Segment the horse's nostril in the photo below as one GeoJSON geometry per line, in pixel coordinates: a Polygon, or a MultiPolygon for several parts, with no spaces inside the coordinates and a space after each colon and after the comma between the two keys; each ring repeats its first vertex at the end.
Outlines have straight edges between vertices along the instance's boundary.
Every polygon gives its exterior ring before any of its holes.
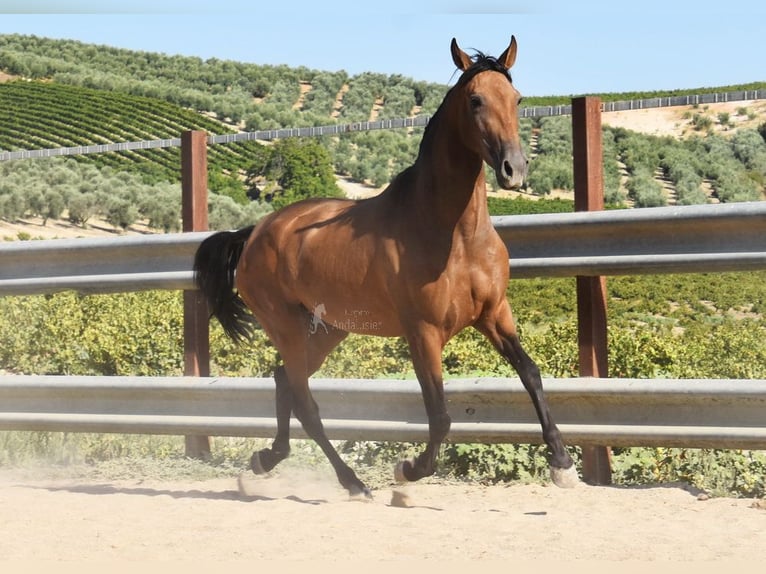
{"type": "Polygon", "coordinates": [[[509,161],[504,161],[503,164],[503,172],[505,176],[510,178],[513,176],[513,172],[514,172],[513,168],[509,161]]]}

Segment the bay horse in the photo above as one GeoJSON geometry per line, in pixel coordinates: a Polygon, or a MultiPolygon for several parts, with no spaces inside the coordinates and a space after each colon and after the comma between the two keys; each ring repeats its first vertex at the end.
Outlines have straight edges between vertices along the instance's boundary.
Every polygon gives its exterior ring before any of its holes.
{"type": "Polygon", "coordinates": [[[415,163],[398,174],[381,194],[364,200],[311,199],[293,203],[263,218],[256,226],[211,234],[200,244],[194,260],[195,281],[226,333],[236,341],[251,336],[255,321],[261,325],[284,362],[275,370],[277,434],[271,446],[253,454],[250,465],[254,473],[267,473],[290,454],[290,415],[294,413],[308,436],[320,446],[334,468],[341,485],[353,496],[371,496],[370,491],[336,452],[326,435],[308,380],[328,355],[350,332],[389,337],[405,337],[424,401],[429,427],[429,442],[420,456],[397,464],[394,475],[398,481],[415,481],[434,473],[439,449],[451,426],[444,394],[441,357],[445,344],[465,327],[476,327],[515,368],[536,409],[548,449],[552,482],[567,488],[579,482],[573,462],[550,415],[538,367],[522,348],[506,294],[509,277],[508,252],[490,220],[486,197],[484,162],[493,168],[498,184],[505,189],[519,188],[527,174],[527,162],[518,133],[518,106],[521,98],[508,72],[516,60],[517,42],[513,35],[507,49],[497,58],[478,53],[471,57],[452,39],[451,55],[461,74],[425,128],[415,163]],[[317,305],[321,305],[322,328],[317,328],[317,305]],[[349,314],[365,319],[349,321],[349,314]]]}

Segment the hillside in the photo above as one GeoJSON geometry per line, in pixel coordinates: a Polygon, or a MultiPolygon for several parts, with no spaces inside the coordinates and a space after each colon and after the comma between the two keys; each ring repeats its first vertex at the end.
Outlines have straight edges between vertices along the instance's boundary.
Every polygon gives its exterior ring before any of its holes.
{"type": "MultiPolygon", "coordinates": [[[[325,123],[327,118],[337,118],[341,121],[359,121],[433,113],[447,89],[446,85],[418,81],[404,76],[367,73],[350,76],[343,70],[329,71],[256,64],[128,50],[67,40],[55,40],[34,36],[0,35],[0,70],[17,77],[52,80],[61,84],[75,85],[160,99],[191,109],[213,113],[220,119],[240,127],[249,124],[248,129],[263,129],[325,123]]],[[[694,87],[666,92],[641,92],[600,94],[605,101],[626,100],[673,95],[709,93],[746,89],[766,88],[766,81],[757,81],[744,86],[694,87]]],[[[565,95],[541,97],[527,94],[524,101],[528,107],[567,104],[572,97],[565,95]]]]}
{"type": "MultiPolygon", "coordinates": [[[[185,130],[201,130],[217,134],[234,133],[233,129],[202,114],[158,99],[43,81],[25,81],[5,74],[5,82],[0,83],[0,149],[7,150],[56,148],[109,143],[176,138],[185,130]]],[[[176,181],[179,177],[180,152],[178,147],[81,156],[81,160],[126,171],[137,170],[154,179],[176,181]]],[[[219,171],[238,169],[245,162],[252,144],[246,142],[212,147],[209,153],[210,168],[219,171]]]]}
{"type": "MultiPolygon", "coordinates": [[[[766,121],[766,100],[748,100],[736,102],[722,102],[709,104],[704,107],[684,106],[611,112],[602,113],[602,125],[626,129],[647,135],[672,137],[678,139],[701,135],[694,122],[698,115],[711,121],[709,127],[712,133],[731,135],[741,129],[756,129],[766,121]],[[720,117],[726,117],[726,121],[722,123],[720,117]]],[[[698,125],[700,120],[696,119],[698,125]]]]}
{"type": "MultiPolygon", "coordinates": [[[[330,124],[433,113],[448,86],[418,82],[408,78],[367,73],[351,77],[346,73],[258,65],[130,51],[67,41],[12,35],[0,37],[0,150],[47,148],[178,137],[183,130],[198,129],[217,134],[247,130],[330,124]]],[[[616,205],[636,206],[763,199],[766,178],[766,100],[603,113],[606,202],[616,205]]],[[[415,158],[422,128],[347,134],[339,138],[320,138],[321,145],[327,149],[342,191],[353,198],[374,195],[415,158]]],[[[571,119],[565,116],[521,120],[522,137],[531,160],[529,187],[518,195],[489,188],[491,196],[521,195],[528,198],[572,196],[571,151],[571,119]]],[[[81,156],[76,159],[99,169],[134,174],[146,185],[177,184],[180,178],[178,147],[81,156]]],[[[243,198],[249,186],[245,176],[258,155],[259,144],[252,142],[209,146],[209,162],[212,192],[243,198]]],[[[0,222],[4,235],[16,236],[19,221],[34,221],[32,213],[0,222]]],[[[567,98],[525,98],[525,105],[567,102],[567,98]]],[[[604,94],[601,99],[610,100],[659,95],[655,94],[604,94]]],[[[33,237],[50,235],[51,222],[28,233],[33,237]]],[[[761,81],[742,88],[753,89],[765,86],[761,81]]],[[[88,225],[75,228],[74,233],[85,234],[88,225]]],[[[727,87],[698,90],[708,92],[734,89],[727,87]]],[[[57,226],[56,237],[66,233],[66,227],[57,226]]]]}

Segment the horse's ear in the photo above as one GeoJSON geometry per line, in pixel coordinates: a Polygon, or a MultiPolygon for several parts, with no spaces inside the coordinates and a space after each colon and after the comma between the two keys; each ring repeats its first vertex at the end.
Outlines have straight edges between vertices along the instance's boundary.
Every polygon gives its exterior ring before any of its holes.
{"type": "Polygon", "coordinates": [[[455,38],[453,38],[451,44],[451,52],[453,60],[455,64],[460,70],[465,71],[471,66],[472,62],[470,57],[464,52],[460,49],[455,38]]]}
{"type": "Polygon", "coordinates": [[[511,41],[509,46],[501,55],[497,60],[508,70],[512,67],[515,61],[517,53],[517,43],[515,38],[516,37],[512,35],[511,41]]]}

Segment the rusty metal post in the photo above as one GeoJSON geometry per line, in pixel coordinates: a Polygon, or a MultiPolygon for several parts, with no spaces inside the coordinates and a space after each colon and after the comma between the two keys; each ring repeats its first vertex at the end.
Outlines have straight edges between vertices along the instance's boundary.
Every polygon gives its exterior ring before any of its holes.
{"type": "MultiPolygon", "coordinates": [[[[207,133],[199,131],[182,132],[181,160],[182,180],[182,222],[184,232],[204,231],[208,229],[207,182],[207,133]]],[[[184,319],[184,375],[206,377],[210,375],[209,354],[209,315],[207,305],[200,293],[196,291],[183,291],[184,319]]],[[[208,460],[211,455],[209,436],[185,436],[185,454],[189,457],[208,460]]]]}
{"type": "MultiPolygon", "coordinates": [[[[574,166],[575,211],[598,211],[604,208],[601,113],[599,97],[579,97],[572,100],[573,153],[574,166]]],[[[607,325],[606,306],[606,277],[589,277],[577,276],[577,287],[579,362],[579,375],[583,377],[608,377],[607,325]]],[[[611,452],[608,446],[587,446],[582,449],[583,479],[590,484],[604,485],[611,483],[611,452]]]]}

